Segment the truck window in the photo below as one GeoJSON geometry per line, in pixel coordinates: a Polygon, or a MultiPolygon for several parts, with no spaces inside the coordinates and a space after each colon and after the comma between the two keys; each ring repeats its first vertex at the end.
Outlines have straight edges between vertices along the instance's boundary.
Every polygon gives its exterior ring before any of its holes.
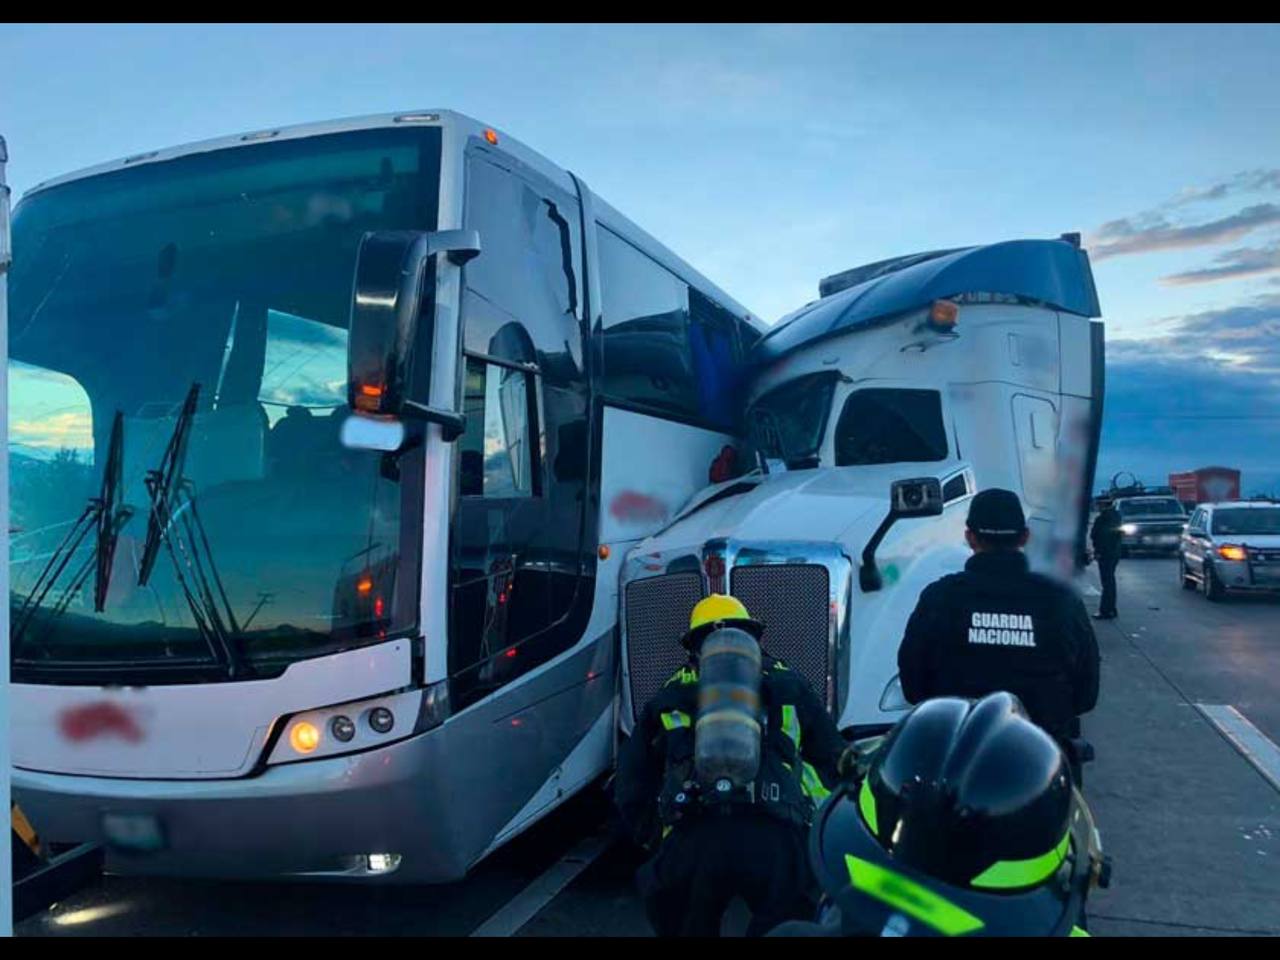
{"type": "Polygon", "coordinates": [[[769,391],[753,404],[747,416],[747,426],[753,444],[766,458],[785,461],[789,468],[817,465],[817,459],[830,413],[832,395],[838,375],[834,373],[818,373],[797,378],[769,391]]]}
{"type": "Polygon", "coordinates": [[[932,462],[946,459],[948,449],[942,415],[940,392],[931,390],[874,388],[854,391],[847,399],[837,424],[835,440],[835,460],[837,466],[909,462],[932,462]]]}

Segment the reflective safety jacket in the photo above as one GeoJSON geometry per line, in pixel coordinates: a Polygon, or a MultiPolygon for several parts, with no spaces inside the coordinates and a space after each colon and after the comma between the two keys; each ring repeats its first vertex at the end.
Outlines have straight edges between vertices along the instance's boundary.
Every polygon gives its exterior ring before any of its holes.
{"type": "MultiPolygon", "coordinates": [[[[685,817],[711,814],[714,805],[691,795],[689,786],[694,780],[694,726],[697,715],[698,681],[697,664],[692,662],[673,675],[645,707],[632,734],[620,752],[614,796],[624,825],[639,844],[647,845],[667,833],[685,817]]],[[[837,762],[845,746],[835,724],[803,677],[791,671],[783,662],[766,654],[762,663],[761,697],[764,714],[761,733],[761,764],[749,806],[803,827],[837,779],[837,762]]],[[[736,802],[728,807],[729,813],[746,805],[736,802]]]]}

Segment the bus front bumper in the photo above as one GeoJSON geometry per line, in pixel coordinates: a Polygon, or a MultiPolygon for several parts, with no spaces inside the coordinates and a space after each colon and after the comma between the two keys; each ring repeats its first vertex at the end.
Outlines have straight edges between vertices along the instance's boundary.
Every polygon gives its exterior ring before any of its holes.
{"type": "Polygon", "coordinates": [[[143,780],[74,776],[14,769],[12,785],[15,802],[29,815],[44,843],[102,842],[107,849],[107,868],[110,872],[233,878],[280,877],[446,882],[462,877],[485,844],[459,817],[472,813],[439,771],[449,770],[449,739],[434,731],[360,754],[272,766],[254,776],[229,780],[143,780]]]}

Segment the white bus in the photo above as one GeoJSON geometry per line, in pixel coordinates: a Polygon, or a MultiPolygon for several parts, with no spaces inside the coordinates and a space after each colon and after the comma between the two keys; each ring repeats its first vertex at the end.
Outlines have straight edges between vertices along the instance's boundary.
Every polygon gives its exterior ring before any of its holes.
{"type": "Polygon", "coordinates": [[[623,556],[710,480],[725,475],[747,355],[765,328],[745,309],[561,169],[503,133],[451,112],[426,111],[259,132],[129,157],[36,186],[15,208],[9,367],[11,381],[13,782],[17,800],[47,842],[106,841],[114,871],[233,877],[292,875],[429,882],[453,879],[611,767],[616,741],[618,575],[623,556]]]}

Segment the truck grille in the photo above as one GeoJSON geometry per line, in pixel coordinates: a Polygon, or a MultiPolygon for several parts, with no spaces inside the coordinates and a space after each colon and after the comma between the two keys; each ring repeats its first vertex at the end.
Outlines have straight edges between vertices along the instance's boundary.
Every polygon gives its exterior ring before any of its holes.
{"type": "Polygon", "coordinates": [[[734,567],[731,578],[731,590],[746,606],[753,616],[766,626],[762,644],[767,651],[804,676],[821,701],[828,701],[828,654],[830,623],[829,576],[826,566],[815,564],[767,564],[734,567]]]}
{"type": "Polygon", "coordinates": [[[635,716],[639,715],[643,707],[662,686],[685,662],[686,654],[678,639],[687,631],[691,610],[704,595],[703,578],[699,572],[682,572],[632,581],[626,588],[627,659],[631,697],[635,716]]]}
{"type": "MultiPolygon", "coordinates": [[[[761,564],[739,566],[732,569],[730,591],[741,599],[753,616],[766,625],[763,643],[768,652],[805,677],[821,700],[828,701],[828,650],[830,626],[829,573],[822,564],[761,564]]],[[[702,575],[691,571],[636,580],[626,586],[627,657],[631,698],[635,715],[685,661],[685,652],[678,641],[686,629],[692,608],[704,594],[702,575]]]]}

